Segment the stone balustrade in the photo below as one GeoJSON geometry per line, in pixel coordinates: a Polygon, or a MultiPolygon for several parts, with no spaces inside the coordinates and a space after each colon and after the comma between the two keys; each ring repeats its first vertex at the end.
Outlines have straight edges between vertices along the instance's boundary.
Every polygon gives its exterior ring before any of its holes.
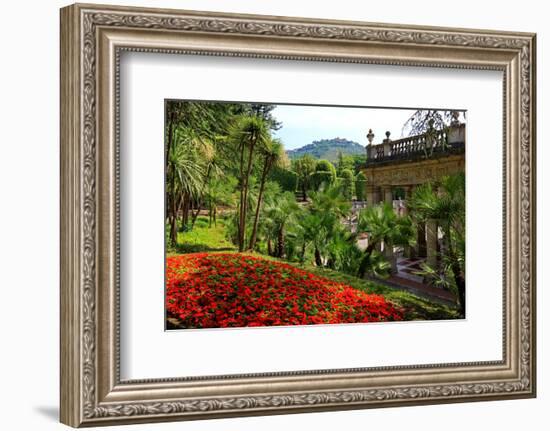
{"type": "Polygon", "coordinates": [[[390,133],[386,131],[386,138],[382,143],[374,145],[371,144],[367,145],[367,166],[377,164],[383,164],[397,161],[414,160],[420,160],[430,158],[435,158],[451,154],[459,154],[464,152],[465,148],[465,124],[460,125],[452,126],[445,130],[437,130],[433,129],[423,134],[395,140],[389,139],[390,133]]]}

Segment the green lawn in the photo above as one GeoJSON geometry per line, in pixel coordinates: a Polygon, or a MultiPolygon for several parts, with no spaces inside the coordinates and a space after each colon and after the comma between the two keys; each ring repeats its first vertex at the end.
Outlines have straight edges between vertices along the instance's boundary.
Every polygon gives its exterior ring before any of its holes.
{"type": "Polygon", "coordinates": [[[207,217],[199,216],[196,221],[194,228],[190,231],[186,232],[178,232],[178,246],[174,249],[170,249],[169,252],[176,253],[190,253],[205,252],[228,251],[236,251],[235,246],[225,237],[225,220],[219,218],[216,225],[209,226],[207,217]]]}
{"type": "MultiPolygon", "coordinates": [[[[411,293],[367,280],[360,279],[350,275],[324,268],[284,261],[269,256],[257,254],[265,259],[281,261],[338,282],[344,283],[365,292],[383,295],[388,300],[405,309],[406,320],[426,320],[457,319],[458,311],[453,307],[415,295],[411,293]]],[[[199,216],[192,231],[186,232],[178,232],[178,246],[174,249],[168,249],[169,253],[225,252],[236,252],[236,248],[225,236],[225,223],[223,219],[218,220],[217,226],[208,227],[208,218],[199,216]]]]}
{"type": "Polygon", "coordinates": [[[406,320],[429,320],[456,319],[459,315],[458,310],[454,308],[437,301],[432,301],[426,298],[415,295],[407,291],[401,290],[367,280],[360,279],[353,276],[328,269],[307,265],[295,265],[323,277],[349,285],[365,292],[383,295],[387,299],[402,307],[406,310],[406,320]]]}

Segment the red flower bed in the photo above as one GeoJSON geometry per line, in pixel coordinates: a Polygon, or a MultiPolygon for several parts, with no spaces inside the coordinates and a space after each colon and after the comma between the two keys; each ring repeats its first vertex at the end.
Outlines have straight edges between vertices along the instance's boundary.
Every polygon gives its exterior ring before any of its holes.
{"type": "Polygon", "coordinates": [[[199,253],[168,257],[166,261],[167,280],[166,303],[168,315],[179,320],[184,328],[263,326],[369,322],[403,320],[403,312],[379,295],[368,294],[347,285],[335,282],[283,263],[275,262],[248,255],[238,254],[218,254],[199,253]]]}

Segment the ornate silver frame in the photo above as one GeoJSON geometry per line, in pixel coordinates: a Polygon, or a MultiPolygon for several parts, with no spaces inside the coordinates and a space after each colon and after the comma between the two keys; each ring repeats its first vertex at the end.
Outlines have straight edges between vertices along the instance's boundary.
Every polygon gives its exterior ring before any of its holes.
{"type": "Polygon", "coordinates": [[[74,427],[82,426],[362,408],[533,397],[535,393],[535,34],[349,22],[91,5],[74,5],[61,9],[61,421],[74,427]],[[118,61],[121,50],[318,61],[345,62],[502,70],[505,76],[503,87],[505,105],[504,240],[504,355],[501,361],[364,369],[350,369],[137,381],[121,381],[119,373],[118,294],[118,202],[117,181],[118,103],[118,61]]]}

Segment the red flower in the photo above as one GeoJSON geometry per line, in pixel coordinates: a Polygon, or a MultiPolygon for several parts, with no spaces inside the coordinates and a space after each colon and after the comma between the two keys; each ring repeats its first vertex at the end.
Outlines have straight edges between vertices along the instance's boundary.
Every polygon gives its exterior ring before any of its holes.
{"type": "Polygon", "coordinates": [[[403,320],[403,312],[379,295],[369,294],[347,285],[318,276],[284,263],[275,262],[244,254],[218,254],[198,253],[169,257],[166,261],[166,307],[169,315],[176,318],[187,328],[298,325],[336,323],[348,323],[403,320]]]}

